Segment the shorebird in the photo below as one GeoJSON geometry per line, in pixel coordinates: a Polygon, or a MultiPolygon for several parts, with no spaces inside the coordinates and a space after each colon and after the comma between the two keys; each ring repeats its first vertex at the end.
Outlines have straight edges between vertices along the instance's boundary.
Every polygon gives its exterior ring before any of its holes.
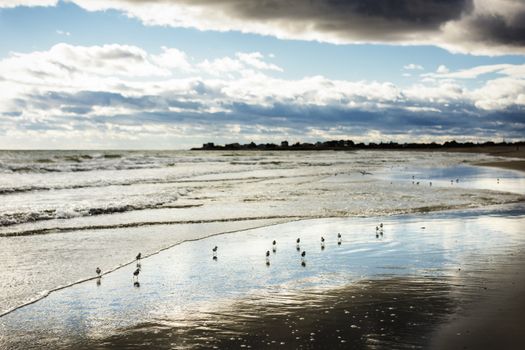
{"type": "Polygon", "coordinates": [[[217,259],[217,251],[218,247],[216,246],[212,249],[213,255],[213,259],[217,259]]]}
{"type": "Polygon", "coordinates": [[[301,262],[302,266],[305,266],[305,258],[306,252],[304,251],[302,251],[301,256],[301,262]]]}
{"type": "Polygon", "coordinates": [[[102,270],[98,267],[97,266],[96,271],[97,274],[100,278],[101,271],[102,270]]]}
{"type": "Polygon", "coordinates": [[[342,242],[342,238],[340,233],[339,232],[337,236],[338,238],[338,244],[339,246],[342,242]]]}
{"type": "Polygon", "coordinates": [[[300,238],[297,238],[296,243],[296,248],[299,252],[300,248],[300,238]]]}
{"type": "Polygon", "coordinates": [[[141,254],[140,251],[136,257],[136,260],[140,260],[141,258],[141,254]]]}
{"type": "Polygon", "coordinates": [[[140,272],[140,268],[137,268],[133,273],[133,274],[134,277],[132,277],[138,281],[138,277],[140,272]]]}
{"type": "Polygon", "coordinates": [[[430,182],[429,184],[430,188],[432,186],[432,182],[430,182]]]}
{"type": "Polygon", "coordinates": [[[321,248],[324,249],[325,247],[325,241],[324,237],[321,236],[321,248]]]}
{"type": "Polygon", "coordinates": [[[276,250],[276,240],[273,240],[272,245],[272,250],[275,254],[276,250]]]}
{"type": "Polygon", "coordinates": [[[270,256],[270,252],[269,249],[266,253],[266,265],[270,266],[268,265],[270,265],[270,261],[269,256],[270,256]]]}

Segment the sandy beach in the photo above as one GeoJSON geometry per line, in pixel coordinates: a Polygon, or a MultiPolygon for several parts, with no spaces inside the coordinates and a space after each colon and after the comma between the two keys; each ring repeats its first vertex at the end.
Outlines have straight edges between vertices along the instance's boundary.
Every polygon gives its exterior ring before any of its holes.
{"type": "Polygon", "coordinates": [[[496,161],[473,163],[480,166],[486,166],[497,167],[514,170],[525,171],[525,149],[515,146],[486,146],[484,147],[460,148],[450,148],[445,150],[448,152],[455,152],[480,153],[486,154],[494,156],[502,158],[496,161]]]}

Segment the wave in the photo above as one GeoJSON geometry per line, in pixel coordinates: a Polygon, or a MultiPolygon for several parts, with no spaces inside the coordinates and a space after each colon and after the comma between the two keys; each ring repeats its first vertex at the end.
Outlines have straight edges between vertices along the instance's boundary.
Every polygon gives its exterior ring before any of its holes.
{"type": "MultiPolygon", "coordinates": [[[[466,205],[437,205],[412,208],[402,208],[393,209],[387,212],[383,211],[369,211],[361,213],[337,212],[330,212],[325,215],[304,215],[300,214],[256,216],[216,219],[176,220],[134,222],[114,224],[78,226],[59,226],[31,229],[26,229],[8,232],[0,232],[0,237],[7,237],[26,236],[50,234],[77,231],[115,229],[162,225],[198,224],[211,223],[230,222],[256,220],[283,219],[294,220],[329,218],[356,216],[357,217],[380,216],[388,216],[410,214],[424,213],[479,208],[466,205]]],[[[175,209],[180,208],[199,207],[203,204],[195,205],[179,205],[161,206],[165,208],[175,209]]],[[[112,209],[110,208],[106,211],[101,212],[101,214],[112,214],[112,209]]],[[[514,202],[507,202],[506,204],[522,203],[519,201],[514,202]]]]}
{"type": "Polygon", "coordinates": [[[187,205],[177,205],[173,203],[177,200],[177,196],[170,196],[152,200],[147,200],[144,202],[130,204],[128,203],[111,204],[100,206],[73,208],[67,210],[61,209],[44,209],[35,211],[23,212],[9,212],[0,214],[0,227],[5,227],[22,224],[57,219],[69,219],[77,217],[92,216],[119,213],[142,210],[164,208],[171,209],[193,207],[201,206],[203,204],[187,205]]]}
{"type": "Polygon", "coordinates": [[[0,151],[0,173],[29,173],[78,172],[104,170],[121,170],[148,169],[170,167],[185,163],[228,162],[232,159],[225,159],[219,154],[211,156],[198,156],[181,151],[66,151],[0,151]]]}
{"type": "Polygon", "coordinates": [[[62,172],[74,172],[100,170],[114,170],[137,169],[165,167],[169,163],[173,164],[176,157],[166,157],[166,155],[155,153],[117,152],[106,151],[102,152],[84,152],[62,151],[41,151],[25,152],[21,151],[19,152],[4,152],[0,153],[0,172],[7,173],[39,173],[62,172]]]}
{"type": "MultiPolygon", "coordinates": [[[[77,184],[55,184],[50,186],[36,185],[9,187],[0,187],[0,195],[5,195],[29,192],[74,189],[107,187],[112,186],[129,186],[137,184],[147,184],[151,185],[158,184],[196,183],[222,182],[235,181],[244,181],[273,180],[283,178],[299,178],[306,175],[287,175],[261,176],[239,177],[230,177],[233,172],[204,172],[195,176],[225,175],[221,178],[199,179],[192,179],[187,176],[163,178],[152,178],[148,179],[140,178],[125,180],[114,181],[110,180],[105,180],[81,183],[77,184]]],[[[318,174],[321,176],[330,175],[330,172],[318,174]]]]}
{"type": "MultiPolygon", "coordinates": [[[[286,219],[291,220],[308,219],[321,218],[317,216],[306,215],[271,215],[267,216],[245,217],[232,218],[216,219],[183,220],[165,221],[157,221],[135,222],[120,224],[97,225],[79,226],[60,226],[37,229],[32,229],[17,231],[0,233],[0,237],[8,237],[25,236],[49,234],[75,231],[96,230],[143,227],[145,226],[168,225],[193,224],[215,223],[226,222],[231,222],[257,220],[286,219]]],[[[174,206],[171,208],[182,208],[193,207],[189,205],[183,206],[174,206]]]]}

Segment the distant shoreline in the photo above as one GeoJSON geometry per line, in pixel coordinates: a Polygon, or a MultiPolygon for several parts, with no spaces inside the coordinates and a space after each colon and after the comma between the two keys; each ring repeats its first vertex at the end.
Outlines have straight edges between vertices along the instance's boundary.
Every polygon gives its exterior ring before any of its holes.
{"type": "Polygon", "coordinates": [[[393,142],[383,143],[355,143],[351,140],[334,140],[314,143],[299,143],[289,144],[288,141],[283,141],[279,144],[269,143],[256,144],[253,142],[246,144],[234,143],[222,145],[217,145],[212,142],[203,144],[202,147],[196,147],[189,149],[192,151],[276,151],[324,151],[328,150],[341,151],[368,150],[406,150],[429,151],[464,152],[486,153],[494,155],[500,155],[508,157],[519,157],[525,147],[525,141],[521,141],[509,143],[505,142],[498,143],[490,142],[480,143],[448,141],[443,143],[407,143],[401,144],[393,142]]]}

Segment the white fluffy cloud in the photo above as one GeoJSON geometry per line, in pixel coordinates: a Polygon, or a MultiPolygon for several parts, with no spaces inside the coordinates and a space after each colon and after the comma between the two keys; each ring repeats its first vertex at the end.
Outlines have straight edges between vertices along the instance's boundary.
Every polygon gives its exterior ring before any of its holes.
{"type": "Polygon", "coordinates": [[[20,6],[55,6],[58,2],[58,0],[0,0],[0,8],[12,8],[20,6]]]}
{"type": "Polygon", "coordinates": [[[116,143],[125,140],[170,140],[169,134],[180,138],[206,141],[203,135],[214,140],[233,137],[232,130],[237,130],[238,137],[255,138],[257,129],[265,134],[257,136],[271,138],[290,133],[308,135],[328,133],[331,128],[345,131],[350,138],[363,134],[406,135],[438,139],[442,137],[464,133],[475,127],[478,137],[493,136],[492,123],[512,122],[512,128],[503,131],[510,140],[516,132],[522,136],[525,126],[522,116],[525,105],[525,65],[507,65],[481,66],[455,72],[443,69],[427,74],[411,87],[401,88],[389,82],[336,80],[314,75],[297,80],[278,78],[282,69],[261,53],[239,53],[209,61],[195,62],[179,49],[163,47],[159,53],[150,53],[138,47],[122,45],[84,46],[58,44],[48,50],[23,54],[15,53],[0,61],[0,130],[4,142],[16,143],[38,132],[41,140],[70,140],[72,134],[99,140],[105,135],[116,143]],[[489,72],[498,74],[496,78],[486,80],[479,88],[468,88],[463,81],[489,72]]]}
{"type": "Polygon", "coordinates": [[[411,63],[409,64],[404,66],[403,68],[406,70],[424,70],[423,66],[417,64],[411,63]]]}

